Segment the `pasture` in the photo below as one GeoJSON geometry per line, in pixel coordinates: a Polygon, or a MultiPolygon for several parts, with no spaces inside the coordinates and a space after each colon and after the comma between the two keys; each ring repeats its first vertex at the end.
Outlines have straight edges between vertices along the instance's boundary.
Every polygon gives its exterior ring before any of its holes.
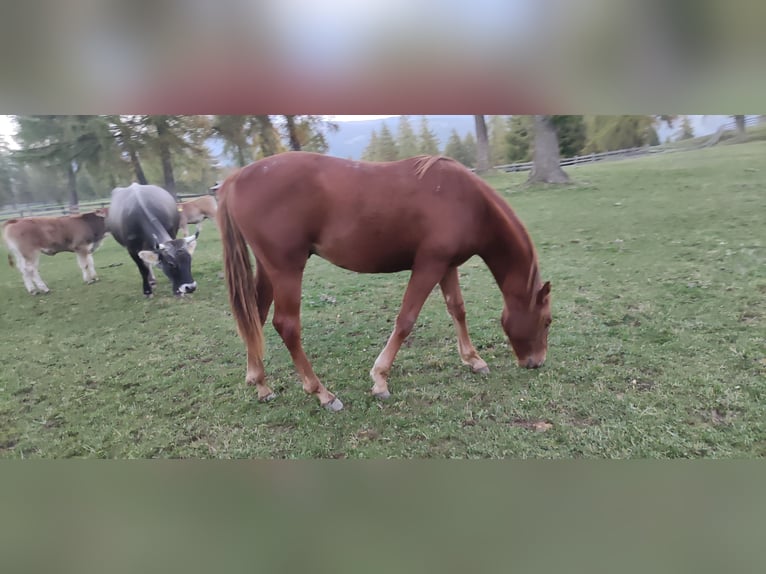
{"type": "Polygon", "coordinates": [[[459,363],[453,327],[438,289],[429,297],[413,332],[398,356],[390,375],[391,399],[383,403],[370,396],[369,369],[390,334],[408,274],[356,275],[312,257],[305,273],[302,306],[304,347],[323,383],[345,403],[345,410],[331,414],[303,392],[286,349],[270,324],[265,327],[267,380],[279,397],[269,404],[257,403],[254,388],[245,386],[245,352],[230,313],[222,276],[221,245],[215,224],[205,222],[192,263],[198,291],[182,299],[173,298],[167,279],[159,273],[154,299],[143,299],[138,271],[124,250],[109,236],[94,256],[100,282],[85,286],[72,253],[41,258],[40,273],[52,291],[49,295],[32,297],[25,292],[19,272],[7,266],[3,246],[0,282],[3,309],[0,315],[0,456],[6,458],[500,458],[591,458],[762,457],[766,451],[766,141],[571,168],[573,186],[529,189],[522,184],[527,174],[497,174],[489,178],[527,226],[537,246],[543,278],[552,282],[553,319],[547,364],[540,370],[518,369],[500,326],[502,297],[483,261],[474,258],[462,266],[460,277],[472,340],[492,372],[478,376],[459,363]]]}

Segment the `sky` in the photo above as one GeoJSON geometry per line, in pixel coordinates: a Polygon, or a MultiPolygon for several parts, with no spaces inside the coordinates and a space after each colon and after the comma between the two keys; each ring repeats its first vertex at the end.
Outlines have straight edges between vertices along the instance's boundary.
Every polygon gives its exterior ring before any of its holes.
{"type": "Polygon", "coordinates": [[[368,120],[383,119],[393,117],[399,117],[392,115],[331,115],[326,117],[331,121],[361,121],[368,120]]]}
{"type": "Polygon", "coordinates": [[[11,116],[7,115],[0,115],[0,138],[4,138],[10,145],[12,142],[12,140],[6,136],[12,135],[15,130],[12,123],[11,116]]]}

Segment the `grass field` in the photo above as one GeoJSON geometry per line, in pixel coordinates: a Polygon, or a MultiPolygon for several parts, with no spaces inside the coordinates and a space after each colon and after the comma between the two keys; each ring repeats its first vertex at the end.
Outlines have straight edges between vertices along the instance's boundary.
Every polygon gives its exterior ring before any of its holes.
{"type": "Polygon", "coordinates": [[[220,242],[214,224],[204,226],[192,266],[199,291],[184,299],[173,298],[166,278],[159,277],[156,297],[143,299],[138,272],[126,252],[109,237],[94,257],[102,281],[84,286],[72,253],[41,259],[41,275],[53,291],[47,296],[29,297],[16,270],[0,265],[0,334],[0,456],[7,458],[137,458],[160,457],[221,458],[318,458],[438,457],[590,458],[762,457],[766,450],[766,141],[569,169],[575,185],[556,188],[526,188],[523,174],[502,174],[489,178],[526,223],[538,248],[543,277],[553,282],[553,321],[546,367],[532,371],[517,368],[499,324],[502,299],[485,265],[473,258],[460,269],[471,337],[492,371],[488,376],[474,375],[458,361],[454,331],[438,291],[432,294],[390,374],[391,399],[383,404],[370,396],[368,371],[391,330],[408,275],[354,275],[312,257],[306,273],[303,298],[304,345],[320,378],[347,406],[340,414],[328,413],[302,391],[287,352],[270,324],[266,327],[268,381],[279,396],[270,404],[258,404],[254,390],[244,384],[245,354],[230,314],[221,273],[220,242]]]}

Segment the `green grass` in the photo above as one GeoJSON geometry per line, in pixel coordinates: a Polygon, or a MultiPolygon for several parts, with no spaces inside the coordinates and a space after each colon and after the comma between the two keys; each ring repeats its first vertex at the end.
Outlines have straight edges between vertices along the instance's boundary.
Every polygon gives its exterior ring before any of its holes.
{"type": "Polygon", "coordinates": [[[49,296],[29,297],[16,270],[0,265],[0,291],[5,302],[0,320],[0,456],[8,458],[105,457],[279,458],[484,457],[598,458],[760,457],[766,454],[766,352],[765,337],[766,141],[569,169],[575,185],[553,188],[523,186],[525,174],[499,174],[489,178],[526,223],[537,245],[544,278],[553,281],[553,322],[547,366],[535,372],[517,368],[499,324],[502,298],[484,264],[473,258],[460,269],[472,339],[492,370],[489,376],[473,375],[458,359],[452,325],[438,292],[429,297],[411,337],[400,352],[389,379],[393,398],[383,404],[369,396],[369,369],[390,332],[408,275],[355,275],[313,257],[306,272],[303,296],[303,343],[320,377],[347,405],[341,413],[328,413],[302,391],[287,352],[270,324],[266,327],[268,382],[279,395],[273,403],[258,404],[254,390],[244,384],[245,354],[229,311],[221,274],[220,241],[212,223],[204,227],[192,267],[200,289],[192,296],[178,301],[162,276],[153,300],[143,299],[138,273],[126,252],[109,237],[95,256],[101,282],[84,286],[72,253],[41,260],[41,274],[53,291],[49,296]]]}

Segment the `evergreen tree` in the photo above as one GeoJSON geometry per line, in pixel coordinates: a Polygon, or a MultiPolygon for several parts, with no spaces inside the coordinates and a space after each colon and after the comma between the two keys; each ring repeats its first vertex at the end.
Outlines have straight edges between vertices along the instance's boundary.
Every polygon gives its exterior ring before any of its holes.
{"type": "Polygon", "coordinates": [[[597,153],[643,146],[658,140],[655,127],[659,122],[664,122],[671,126],[676,116],[628,115],[621,116],[593,116],[586,118],[587,132],[587,142],[585,148],[585,153],[597,153]]]}
{"type": "Polygon", "coordinates": [[[694,133],[692,125],[690,120],[688,116],[684,114],[681,121],[681,132],[678,138],[679,140],[683,140],[690,139],[694,137],[694,133]]]}
{"type": "Polygon", "coordinates": [[[552,121],[557,131],[561,157],[573,157],[579,155],[585,147],[586,141],[586,128],[583,116],[575,115],[556,115],[552,117],[552,121]]]}
{"type": "Polygon", "coordinates": [[[477,141],[472,132],[467,132],[461,143],[462,151],[462,157],[459,161],[469,168],[477,168],[477,159],[478,148],[477,141]]]}
{"type": "Polygon", "coordinates": [[[375,130],[373,130],[368,145],[365,149],[362,155],[362,159],[366,161],[376,161],[379,155],[378,151],[379,147],[379,141],[377,133],[375,130]]]}
{"type": "Polygon", "coordinates": [[[496,116],[490,116],[488,125],[489,131],[490,165],[495,166],[506,163],[508,150],[507,152],[508,143],[507,139],[508,129],[508,124],[503,116],[494,115],[496,116]]]}
{"type": "Polygon", "coordinates": [[[397,138],[397,143],[399,159],[409,158],[418,155],[418,142],[407,115],[402,115],[399,119],[397,138]]]}
{"type": "Polygon", "coordinates": [[[439,155],[439,148],[438,141],[434,133],[430,130],[426,116],[421,116],[421,125],[419,137],[419,143],[418,150],[419,154],[428,155],[439,155]]]}
{"type": "Polygon", "coordinates": [[[378,139],[378,154],[377,161],[395,161],[399,156],[397,145],[386,123],[383,122],[378,139]]]}
{"type": "Polygon", "coordinates": [[[450,134],[450,136],[445,146],[444,153],[445,156],[458,160],[462,153],[462,143],[459,135],[455,129],[453,129],[450,134]]]}
{"type": "Polygon", "coordinates": [[[531,116],[514,115],[509,118],[506,139],[506,161],[511,163],[531,161],[531,147],[532,133],[531,116]]]}

